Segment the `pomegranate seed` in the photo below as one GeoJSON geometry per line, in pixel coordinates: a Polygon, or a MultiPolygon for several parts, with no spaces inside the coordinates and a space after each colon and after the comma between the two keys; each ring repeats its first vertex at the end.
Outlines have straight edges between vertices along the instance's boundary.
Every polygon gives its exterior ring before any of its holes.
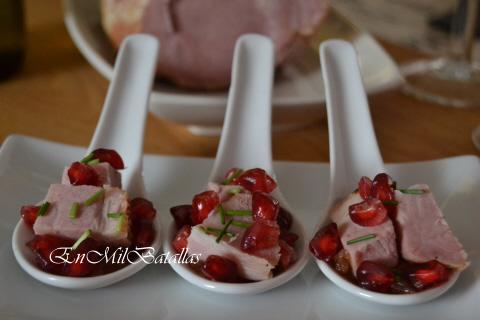
{"type": "Polygon", "coordinates": [[[277,186],[275,181],[267,174],[265,170],[258,168],[248,170],[243,173],[236,179],[234,184],[240,185],[251,192],[257,192],[255,191],[269,193],[273,191],[277,186]]]}
{"type": "Polygon", "coordinates": [[[348,253],[345,249],[342,249],[335,255],[333,261],[333,265],[336,271],[341,274],[343,275],[347,275],[350,273],[351,267],[350,261],[350,257],[348,253]]]}
{"type": "Polygon", "coordinates": [[[170,208],[170,212],[176,224],[176,228],[180,228],[185,225],[191,225],[192,207],[191,205],[181,205],[170,208]]]}
{"type": "Polygon", "coordinates": [[[277,218],[279,210],[279,204],[277,200],[269,196],[268,194],[260,192],[254,192],[252,196],[252,214],[254,220],[270,220],[275,221],[277,218]]]}
{"type": "Polygon", "coordinates": [[[268,220],[258,220],[253,223],[245,232],[242,239],[241,246],[242,250],[249,252],[253,252],[258,250],[265,249],[273,247],[278,244],[280,234],[280,230],[278,225],[276,222],[268,220]]]}
{"type": "Polygon", "coordinates": [[[51,253],[56,249],[62,247],[69,247],[73,244],[71,240],[61,237],[53,235],[36,235],[33,239],[27,242],[27,246],[34,252],[35,256],[35,261],[38,267],[43,270],[50,273],[57,274],[61,274],[62,272],[63,264],[54,263],[50,258],[51,253]]]}
{"type": "Polygon", "coordinates": [[[219,205],[220,201],[218,194],[214,191],[206,191],[199,194],[195,195],[192,202],[192,214],[191,218],[193,225],[201,224],[205,218],[206,219],[211,211],[213,210],[219,205]]]}
{"type": "Polygon", "coordinates": [[[293,218],[290,212],[281,207],[280,208],[277,218],[277,222],[282,230],[286,230],[286,231],[290,230],[291,227],[293,222],[293,218]]]}
{"type": "Polygon", "coordinates": [[[351,205],[349,208],[349,214],[352,221],[357,224],[361,226],[368,227],[379,225],[383,223],[387,218],[387,210],[380,200],[374,198],[370,198],[358,204],[351,205]]]}
{"type": "Polygon", "coordinates": [[[450,272],[449,268],[435,260],[433,260],[425,263],[412,265],[409,269],[411,270],[408,275],[409,281],[417,290],[421,290],[433,287],[442,283],[448,280],[450,272]]]}
{"type": "Polygon", "coordinates": [[[290,232],[282,230],[281,229],[280,239],[281,239],[291,246],[293,247],[298,239],[299,237],[297,234],[290,232]]]}
{"type": "Polygon", "coordinates": [[[284,270],[286,270],[294,261],[295,257],[295,253],[293,248],[286,242],[282,240],[279,240],[280,250],[280,255],[279,266],[284,270]]]}
{"type": "Polygon", "coordinates": [[[367,177],[363,176],[360,180],[358,186],[358,190],[361,197],[366,200],[367,199],[371,196],[372,192],[372,180],[367,177]]]}
{"type": "Polygon", "coordinates": [[[141,219],[150,220],[150,221],[154,219],[156,214],[156,211],[153,205],[150,201],[143,198],[134,198],[134,199],[130,201],[130,209],[131,215],[133,219],[141,219]]]}
{"type": "Polygon", "coordinates": [[[327,226],[319,230],[312,239],[309,244],[309,248],[313,255],[317,258],[326,262],[330,262],[334,255],[342,249],[342,246],[338,232],[337,225],[334,223],[332,223],[327,226]]]}
{"type": "Polygon", "coordinates": [[[391,291],[391,287],[394,282],[394,274],[389,268],[382,264],[370,261],[363,261],[358,268],[356,272],[356,277],[358,282],[361,287],[374,291],[378,292],[387,293],[391,291]]]}
{"type": "Polygon", "coordinates": [[[67,276],[76,277],[82,277],[87,276],[92,273],[95,268],[95,264],[89,262],[87,258],[88,252],[98,249],[98,245],[96,241],[92,238],[88,238],[83,241],[77,249],[72,251],[70,255],[69,259],[73,260],[73,263],[66,263],[62,273],[67,276]]]}
{"type": "Polygon", "coordinates": [[[99,186],[99,179],[98,175],[94,169],[90,166],[79,162],[73,162],[68,170],[68,174],[71,185],[88,185],[99,186]]]}
{"type": "Polygon", "coordinates": [[[101,162],[106,162],[110,164],[115,170],[124,169],[124,165],[123,161],[121,157],[115,150],[107,149],[100,148],[93,151],[94,159],[98,159],[101,162]]]}
{"type": "Polygon", "coordinates": [[[376,175],[374,179],[372,184],[372,188],[371,192],[372,196],[382,201],[390,201],[394,200],[394,191],[392,187],[391,186],[392,181],[393,181],[390,177],[390,176],[385,173],[381,173],[376,175]]]}
{"type": "Polygon", "coordinates": [[[33,228],[33,226],[35,222],[38,215],[39,206],[22,206],[21,209],[21,216],[24,221],[29,227],[33,228]]]}
{"type": "Polygon", "coordinates": [[[188,237],[190,236],[191,230],[191,226],[189,225],[184,225],[177,233],[172,241],[172,247],[173,247],[175,251],[181,253],[182,249],[186,249],[188,244],[188,237]]]}
{"type": "Polygon", "coordinates": [[[203,274],[210,280],[224,282],[236,282],[239,278],[236,264],[232,261],[223,257],[215,255],[211,255],[207,257],[205,262],[201,268],[203,274]]]}
{"type": "Polygon", "coordinates": [[[147,247],[151,245],[156,235],[155,230],[151,221],[145,220],[140,220],[135,222],[134,220],[132,229],[133,237],[133,245],[137,247],[147,247]]]}

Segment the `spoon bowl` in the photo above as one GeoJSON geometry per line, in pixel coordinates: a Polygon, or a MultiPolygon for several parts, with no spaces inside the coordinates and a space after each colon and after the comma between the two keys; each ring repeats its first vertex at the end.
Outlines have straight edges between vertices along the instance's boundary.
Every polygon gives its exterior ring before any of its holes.
{"type": "MultiPolygon", "coordinates": [[[[218,151],[212,170],[209,181],[218,182],[222,181],[226,172],[233,167],[246,169],[255,168],[263,168],[270,176],[275,177],[272,164],[271,145],[271,101],[274,61],[273,45],[270,39],[259,35],[245,35],[240,37],[236,44],[232,69],[232,80],[228,98],[227,109],[218,151]]],[[[299,237],[294,248],[298,258],[288,269],[269,279],[261,281],[248,283],[225,283],[211,281],[193,271],[188,265],[172,264],[172,268],[182,277],[193,284],[212,291],[231,294],[253,294],[267,291],[285,283],[297,275],[303,269],[308,259],[308,253],[306,249],[306,236],[302,225],[292,213],[293,220],[292,229],[299,237]]],[[[177,229],[173,221],[165,234],[164,249],[169,252],[174,252],[171,243],[177,229]]],[[[272,194],[287,211],[292,212],[277,186],[272,194]]]]}
{"type": "MultiPolygon", "coordinates": [[[[135,35],[129,37],[122,43],[115,66],[113,78],[109,88],[99,121],[90,145],[87,150],[87,154],[98,148],[107,148],[114,149],[121,154],[124,161],[127,166],[122,173],[122,185],[131,197],[146,197],[146,191],[144,186],[142,173],[143,157],[143,139],[149,96],[153,80],[159,45],[156,39],[147,35],[135,35]]],[[[54,275],[41,270],[35,265],[33,253],[27,248],[26,243],[34,237],[33,230],[20,219],[14,230],[12,238],[12,247],[15,258],[21,267],[30,275],[39,281],[52,286],[70,289],[93,289],[107,286],[131,276],[145,267],[147,263],[139,262],[130,264],[116,271],[104,275],[85,277],[73,277],[54,275]]],[[[156,251],[160,250],[162,242],[162,228],[158,215],[153,222],[156,234],[151,246],[156,251]]]]}
{"type": "MultiPolygon", "coordinates": [[[[329,222],[329,209],[353,190],[362,176],[373,176],[381,172],[385,172],[385,167],[378,146],[372,123],[367,100],[360,75],[356,54],[352,46],[348,42],[340,40],[329,40],[320,45],[320,56],[326,92],[326,103],[329,128],[330,166],[330,192],[327,208],[324,213],[325,218],[316,229],[329,222]]],[[[448,281],[437,287],[416,293],[406,294],[383,294],[364,289],[348,281],[340,275],[328,264],[322,260],[316,259],[317,264],[324,275],[339,287],[357,296],[374,302],[391,305],[411,305],[426,302],[436,298],[448,290],[457,280],[459,275],[458,271],[452,273],[448,281]]]]}

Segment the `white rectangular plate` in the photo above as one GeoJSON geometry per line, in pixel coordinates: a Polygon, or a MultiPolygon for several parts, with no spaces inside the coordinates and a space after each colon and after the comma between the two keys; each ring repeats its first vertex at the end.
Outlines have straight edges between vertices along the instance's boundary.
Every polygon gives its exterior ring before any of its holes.
{"type": "MultiPolygon", "coordinates": [[[[151,265],[127,280],[106,288],[88,291],[71,291],[43,285],[26,274],[16,263],[11,248],[11,235],[19,216],[19,207],[42,199],[50,183],[59,180],[63,167],[84,155],[85,149],[19,136],[10,136],[0,150],[0,198],[1,208],[0,231],[0,319],[7,319],[146,319],[299,319],[360,319],[476,319],[480,313],[480,166],[478,156],[465,156],[425,162],[387,165],[388,172],[404,187],[422,181],[430,185],[451,227],[469,253],[472,264],[449,292],[433,302],[417,306],[393,307],[373,304],[359,299],[341,290],[328,281],[311,261],[301,274],[288,284],[263,294],[252,296],[221,295],[200,289],[184,281],[166,265],[151,265]]],[[[145,160],[145,174],[147,189],[165,224],[171,220],[167,209],[174,205],[188,203],[194,194],[199,192],[206,181],[212,164],[212,159],[146,155],[145,160]]],[[[309,233],[313,232],[314,225],[318,222],[327,197],[329,173],[328,164],[283,162],[276,162],[275,167],[280,187],[309,233]]]]}

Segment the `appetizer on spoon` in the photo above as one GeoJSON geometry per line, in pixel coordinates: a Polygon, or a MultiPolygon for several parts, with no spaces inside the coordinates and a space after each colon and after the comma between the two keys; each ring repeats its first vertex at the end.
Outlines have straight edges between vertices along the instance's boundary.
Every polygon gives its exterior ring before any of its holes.
{"type": "Polygon", "coordinates": [[[144,250],[159,250],[161,245],[160,226],[153,204],[144,198],[146,194],[142,176],[143,148],[143,137],[149,97],[158,53],[158,40],[146,35],[136,35],[126,39],[120,49],[115,67],[114,74],[96,130],[85,157],[73,163],[64,170],[61,182],[51,185],[44,200],[36,205],[24,206],[21,210],[22,219],[18,223],[13,233],[12,244],[14,254],[21,267],[37,280],[53,286],[74,289],[89,289],[101,287],[117,282],[139,271],[146,265],[140,258],[144,250]]]}
{"type": "Polygon", "coordinates": [[[459,272],[468,266],[466,253],[448,226],[427,185],[421,184],[400,190],[395,181],[385,173],[384,164],[379,151],[371,121],[366,97],[364,92],[354,49],[347,41],[332,40],[324,42],[320,48],[322,71],[325,83],[329,131],[331,177],[329,201],[326,220],[310,242],[310,250],[317,259],[317,263],[325,275],[338,286],[356,295],[374,302],[397,305],[417,304],[434,299],[450,288],[458,277],[459,272]]]}
{"type": "Polygon", "coordinates": [[[169,229],[164,245],[165,250],[184,253],[197,257],[197,263],[188,265],[172,264],[173,269],[191,283],[210,290],[224,293],[247,294],[263,292],[285,283],[301,271],[307,260],[304,232],[301,225],[290,212],[274,180],[271,155],[271,96],[273,73],[273,44],[268,38],[257,35],[248,35],[240,37],[236,45],[232,73],[232,80],[223,130],[217,155],[206,190],[194,196],[192,204],[170,208],[174,219],[169,229]]]}

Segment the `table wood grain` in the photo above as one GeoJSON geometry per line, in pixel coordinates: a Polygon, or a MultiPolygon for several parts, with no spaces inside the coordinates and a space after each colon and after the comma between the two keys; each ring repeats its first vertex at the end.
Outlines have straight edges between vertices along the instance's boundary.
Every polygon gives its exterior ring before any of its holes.
{"type": "MultiPolygon", "coordinates": [[[[0,83],[0,142],[13,133],[23,134],[74,145],[86,146],[89,142],[97,121],[109,83],[91,67],[75,47],[63,24],[61,2],[57,0],[29,1],[25,2],[26,16],[26,34],[27,48],[24,68],[15,77],[0,83]]],[[[471,141],[471,132],[480,122],[480,109],[455,109],[441,107],[406,96],[398,88],[369,97],[374,125],[382,153],[386,162],[400,162],[426,160],[469,154],[480,155],[471,141]]],[[[214,157],[218,142],[218,137],[203,137],[192,135],[185,127],[149,115],[145,143],[145,152],[166,155],[214,157]]],[[[326,118],[306,128],[291,132],[275,133],[273,137],[273,154],[275,159],[279,160],[328,162],[328,130],[326,118]]],[[[420,57],[418,52],[381,42],[399,64],[420,57]]]]}

